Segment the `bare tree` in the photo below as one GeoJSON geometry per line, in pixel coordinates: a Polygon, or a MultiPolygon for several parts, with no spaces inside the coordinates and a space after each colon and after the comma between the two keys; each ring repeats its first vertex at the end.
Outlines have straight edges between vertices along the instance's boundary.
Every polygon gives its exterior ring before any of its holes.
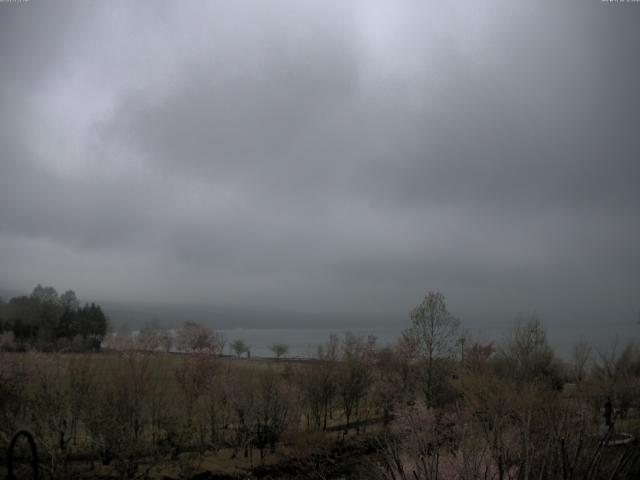
{"type": "Polygon", "coordinates": [[[93,359],[89,356],[85,358],[78,356],[70,359],[67,365],[67,374],[69,385],[70,432],[75,444],[77,437],[78,424],[82,414],[89,408],[93,399],[92,395],[95,389],[96,380],[96,372],[93,363],[93,359]]]}
{"type": "Polygon", "coordinates": [[[68,444],[71,437],[71,421],[69,405],[70,390],[65,381],[65,371],[63,363],[60,357],[43,354],[37,354],[30,359],[39,363],[40,368],[34,373],[30,398],[30,411],[33,417],[30,427],[35,436],[39,439],[39,445],[45,458],[44,467],[47,471],[48,478],[57,479],[67,478],[71,476],[69,470],[69,453],[68,444]]]}
{"type": "Polygon", "coordinates": [[[320,429],[326,429],[329,416],[331,412],[331,403],[337,391],[337,377],[334,364],[323,361],[310,364],[300,372],[300,382],[304,398],[304,403],[307,410],[307,424],[309,428],[320,429]]]}
{"type": "Polygon", "coordinates": [[[211,329],[199,323],[191,321],[185,321],[178,332],[176,341],[178,348],[187,352],[200,353],[208,352],[209,353],[215,353],[219,352],[218,338],[211,329]]]}
{"type": "Polygon", "coordinates": [[[282,380],[270,367],[268,370],[263,373],[257,386],[256,396],[254,434],[254,443],[260,452],[261,462],[264,464],[266,449],[269,448],[272,453],[275,452],[276,443],[287,426],[288,415],[290,406],[282,380]]]}
{"type": "Polygon", "coordinates": [[[248,345],[241,339],[237,339],[232,342],[231,343],[230,345],[232,349],[237,356],[237,357],[241,357],[243,353],[247,353],[247,356],[251,355],[250,354],[250,349],[248,345]]]}
{"type": "Polygon", "coordinates": [[[327,342],[318,346],[317,356],[321,360],[332,362],[337,361],[339,357],[339,353],[340,343],[338,336],[335,334],[331,334],[327,342]]]}
{"type": "Polygon", "coordinates": [[[278,360],[289,353],[289,347],[287,344],[283,343],[274,343],[268,348],[271,350],[278,360]]]}
{"type": "Polygon", "coordinates": [[[535,313],[527,318],[520,316],[516,318],[516,323],[506,344],[498,354],[504,365],[505,373],[518,382],[524,382],[536,380],[551,382],[556,382],[560,381],[557,375],[554,354],[547,340],[546,331],[535,313]]]}
{"type": "Polygon", "coordinates": [[[136,340],[139,349],[149,351],[156,351],[160,346],[160,338],[162,330],[159,324],[156,320],[153,320],[144,324],[138,333],[136,340]]]}
{"type": "Polygon", "coordinates": [[[423,300],[411,313],[412,325],[410,334],[414,337],[419,355],[426,361],[426,369],[425,392],[427,405],[431,406],[433,400],[434,362],[438,357],[449,357],[453,356],[459,322],[447,310],[444,294],[434,291],[427,293],[423,300]]]}
{"type": "Polygon", "coordinates": [[[579,341],[574,345],[572,353],[572,359],[573,375],[575,383],[578,385],[582,382],[586,373],[587,365],[591,356],[591,347],[586,341],[579,341]]]}
{"type": "Polygon", "coordinates": [[[0,352],[0,447],[6,448],[7,442],[15,432],[21,419],[21,414],[24,410],[23,405],[24,397],[27,383],[27,373],[23,365],[19,365],[16,357],[6,353],[0,352]]]}
{"type": "Polygon", "coordinates": [[[195,355],[184,356],[181,364],[175,369],[175,377],[180,390],[184,396],[187,419],[187,427],[190,428],[192,424],[194,408],[196,403],[206,392],[211,382],[216,366],[215,359],[210,356],[201,354],[195,355]]]}
{"type": "Polygon", "coordinates": [[[338,389],[346,422],[344,433],[348,433],[352,416],[356,416],[356,430],[360,431],[360,415],[363,404],[373,381],[373,367],[375,363],[375,346],[376,338],[372,336],[366,337],[359,337],[347,332],[343,344],[342,361],[340,365],[338,377],[338,389]]]}
{"type": "Polygon", "coordinates": [[[378,471],[373,472],[376,477],[382,480],[436,480],[440,478],[453,478],[443,469],[446,463],[442,460],[452,457],[456,450],[455,425],[453,416],[433,409],[428,409],[421,405],[405,408],[401,413],[395,425],[380,438],[380,453],[377,459],[378,471]]]}
{"type": "Polygon", "coordinates": [[[95,400],[86,411],[84,421],[90,435],[91,442],[105,465],[113,462],[113,466],[119,474],[120,478],[132,479],[140,475],[140,468],[146,460],[145,455],[149,451],[146,446],[147,438],[144,433],[148,422],[146,407],[151,375],[151,357],[143,354],[124,354],[109,366],[106,376],[101,382],[96,382],[96,391],[95,400]]]}

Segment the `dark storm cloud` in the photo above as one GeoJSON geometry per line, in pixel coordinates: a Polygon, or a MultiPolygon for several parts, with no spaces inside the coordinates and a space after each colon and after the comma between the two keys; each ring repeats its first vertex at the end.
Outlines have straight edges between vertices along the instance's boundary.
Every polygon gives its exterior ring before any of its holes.
{"type": "Polygon", "coordinates": [[[310,311],[403,313],[428,289],[443,289],[461,316],[503,315],[536,308],[553,321],[580,311],[632,316],[637,305],[640,223],[640,154],[637,34],[640,6],[595,2],[546,2],[528,5],[499,1],[482,3],[384,2],[154,3],[77,3],[53,6],[33,0],[24,4],[0,4],[0,89],[2,160],[0,183],[0,254],[4,259],[0,285],[23,288],[40,281],[79,288],[81,294],[115,298],[178,299],[277,306],[310,311]]]}

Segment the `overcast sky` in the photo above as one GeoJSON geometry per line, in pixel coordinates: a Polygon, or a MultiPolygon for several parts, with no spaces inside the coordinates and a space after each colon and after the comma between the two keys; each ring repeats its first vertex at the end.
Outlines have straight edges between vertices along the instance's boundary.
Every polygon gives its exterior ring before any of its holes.
{"type": "Polygon", "coordinates": [[[635,320],[640,303],[640,3],[604,3],[599,0],[551,1],[281,1],[137,2],[101,1],[55,2],[32,0],[22,3],[0,3],[0,288],[28,291],[38,282],[75,290],[81,298],[263,306],[315,313],[405,314],[431,289],[444,291],[452,311],[463,320],[492,315],[506,317],[536,309],[547,322],[569,322],[580,318],[635,320]]]}

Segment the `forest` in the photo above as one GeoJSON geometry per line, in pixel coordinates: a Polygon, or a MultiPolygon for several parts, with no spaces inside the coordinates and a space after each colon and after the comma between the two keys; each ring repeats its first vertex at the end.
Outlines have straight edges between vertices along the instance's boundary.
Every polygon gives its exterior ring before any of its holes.
{"type": "MultiPolygon", "coordinates": [[[[54,295],[52,290],[38,286],[30,297],[21,297],[3,305],[3,339],[10,330],[14,336],[0,354],[0,452],[5,452],[15,432],[26,429],[34,438],[40,478],[187,479],[226,479],[239,478],[420,480],[593,479],[634,479],[640,470],[640,418],[637,401],[640,388],[640,349],[633,341],[619,351],[597,352],[584,342],[577,342],[570,359],[559,359],[549,345],[542,322],[535,316],[517,318],[507,339],[497,343],[478,343],[464,334],[440,292],[429,292],[411,312],[404,334],[393,345],[379,346],[374,337],[333,335],[320,345],[314,359],[288,359],[285,345],[274,345],[274,359],[250,359],[239,345],[235,356],[223,355],[226,339],[206,326],[188,321],[173,335],[150,324],[135,334],[122,332],[105,336],[102,350],[81,352],[69,346],[96,343],[105,333],[105,316],[97,305],[79,307],[72,294],[54,295]]],[[[34,465],[24,440],[17,442],[13,469],[29,479],[34,465]]],[[[2,455],[2,468],[7,468],[7,459],[2,455]]]]}
{"type": "Polygon", "coordinates": [[[12,297],[7,304],[0,297],[0,349],[7,351],[24,351],[31,348],[40,351],[98,351],[108,328],[107,318],[100,306],[93,303],[81,306],[73,290],[68,290],[59,295],[55,288],[38,284],[29,296],[12,297]]]}

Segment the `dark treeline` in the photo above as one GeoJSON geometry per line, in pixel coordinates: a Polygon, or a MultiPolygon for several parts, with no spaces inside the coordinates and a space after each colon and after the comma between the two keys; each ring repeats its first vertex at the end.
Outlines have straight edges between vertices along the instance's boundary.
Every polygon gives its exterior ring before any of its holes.
{"type": "Polygon", "coordinates": [[[100,306],[93,303],[81,306],[73,290],[69,290],[59,295],[54,288],[37,285],[29,296],[19,296],[12,298],[6,303],[0,298],[0,349],[22,351],[29,349],[35,349],[41,351],[83,351],[98,350],[107,331],[108,321],[100,306]]]}

